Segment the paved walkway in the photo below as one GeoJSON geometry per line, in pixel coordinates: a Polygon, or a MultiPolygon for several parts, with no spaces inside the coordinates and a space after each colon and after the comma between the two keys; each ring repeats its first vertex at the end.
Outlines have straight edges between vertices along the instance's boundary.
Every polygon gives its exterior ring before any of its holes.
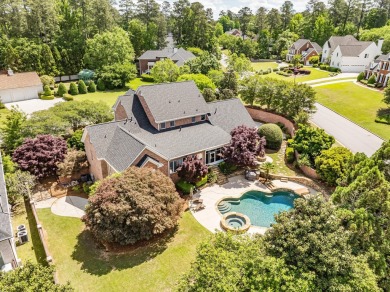
{"type": "Polygon", "coordinates": [[[384,140],[375,135],[340,115],[326,107],[316,102],[317,111],[311,116],[310,121],[319,127],[324,129],[328,133],[335,137],[335,139],[354,153],[358,152],[362,152],[369,156],[371,156],[375,151],[379,149],[384,140]]]}
{"type": "Polygon", "coordinates": [[[61,216],[73,217],[80,218],[85,214],[84,210],[87,203],[87,199],[82,197],[74,196],[66,196],[59,198],[51,198],[46,200],[40,201],[35,203],[36,208],[51,208],[52,213],[61,216]]]}
{"type": "MultiPolygon", "coordinates": [[[[270,193],[269,189],[257,181],[253,182],[247,180],[242,176],[237,176],[229,179],[229,182],[221,186],[215,184],[200,191],[199,198],[203,199],[203,203],[206,207],[202,210],[196,212],[192,211],[193,214],[197,221],[210,231],[213,232],[222,231],[220,225],[221,215],[217,209],[217,204],[223,197],[230,196],[239,196],[250,190],[257,190],[270,193]]],[[[293,190],[299,189],[304,187],[306,187],[300,184],[292,182],[281,182],[278,180],[271,181],[276,187],[289,188],[293,190]]],[[[264,234],[268,228],[264,227],[251,226],[247,233],[259,233],[264,234]]],[[[316,190],[309,189],[312,194],[316,194],[316,190]]]]}
{"type": "Polygon", "coordinates": [[[34,112],[48,109],[52,107],[56,104],[60,102],[64,102],[62,98],[56,98],[53,100],[47,100],[35,99],[16,102],[9,103],[5,103],[5,105],[9,110],[13,106],[19,107],[19,109],[28,115],[32,114],[34,112]]]}

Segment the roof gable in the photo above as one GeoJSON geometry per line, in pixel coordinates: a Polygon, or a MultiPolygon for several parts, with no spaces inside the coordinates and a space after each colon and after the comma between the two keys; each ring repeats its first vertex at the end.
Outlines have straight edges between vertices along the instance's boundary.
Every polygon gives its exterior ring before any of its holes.
{"type": "Polygon", "coordinates": [[[27,87],[38,86],[42,86],[41,80],[36,72],[27,72],[23,73],[17,73],[11,76],[9,76],[6,74],[0,74],[0,90],[3,89],[11,89],[27,87]]]}
{"type": "Polygon", "coordinates": [[[140,86],[137,91],[136,94],[143,97],[156,123],[166,122],[169,121],[207,114],[209,110],[205,101],[202,95],[193,80],[189,81],[170,83],[140,86]]]}

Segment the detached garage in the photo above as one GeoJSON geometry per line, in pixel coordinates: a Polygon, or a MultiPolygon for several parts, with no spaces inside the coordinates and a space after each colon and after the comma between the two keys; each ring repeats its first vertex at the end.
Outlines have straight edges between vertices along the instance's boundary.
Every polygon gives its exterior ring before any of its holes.
{"type": "Polygon", "coordinates": [[[8,70],[8,74],[0,74],[0,98],[3,103],[15,102],[20,101],[34,99],[38,99],[38,93],[42,91],[42,84],[40,79],[37,73],[33,72],[19,73],[13,74],[12,70],[8,70]]]}

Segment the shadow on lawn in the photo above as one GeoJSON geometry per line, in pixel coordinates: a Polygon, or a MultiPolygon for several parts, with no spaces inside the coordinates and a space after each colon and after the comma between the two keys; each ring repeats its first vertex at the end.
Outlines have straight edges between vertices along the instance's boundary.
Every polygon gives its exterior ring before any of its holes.
{"type": "Polygon", "coordinates": [[[119,246],[113,251],[106,251],[100,244],[96,242],[92,234],[87,230],[82,231],[77,237],[78,241],[71,256],[75,260],[82,263],[81,269],[88,273],[95,275],[104,275],[109,273],[114,270],[121,270],[134,267],[151,260],[158,255],[165,251],[177,232],[177,228],[164,236],[147,243],[138,244],[137,246],[119,246]]]}
{"type": "Polygon", "coordinates": [[[376,122],[380,122],[388,124],[390,124],[390,108],[380,108],[377,112],[377,118],[376,122]]]}

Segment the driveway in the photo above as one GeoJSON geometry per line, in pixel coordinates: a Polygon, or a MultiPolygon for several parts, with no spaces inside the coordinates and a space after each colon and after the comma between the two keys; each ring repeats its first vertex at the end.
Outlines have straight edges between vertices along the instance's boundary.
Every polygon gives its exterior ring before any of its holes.
{"type": "Polygon", "coordinates": [[[9,110],[13,106],[15,106],[28,115],[32,114],[34,112],[48,109],[52,107],[56,104],[60,102],[64,102],[62,98],[56,98],[53,100],[47,100],[35,99],[16,102],[9,103],[5,103],[5,105],[9,110]]]}
{"type": "Polygon", "coordinates": [[[362,152],[369,156],[370,156],[378,149],[379,149],[384,140],[375,135],[354,123],[319,103],[316,102],[317,112],[313,114],[310,120],[312,122],[319,127],[324,129],[328,133],[335,137],[334,138],[354,153],[358,152],[362,152]]]}

